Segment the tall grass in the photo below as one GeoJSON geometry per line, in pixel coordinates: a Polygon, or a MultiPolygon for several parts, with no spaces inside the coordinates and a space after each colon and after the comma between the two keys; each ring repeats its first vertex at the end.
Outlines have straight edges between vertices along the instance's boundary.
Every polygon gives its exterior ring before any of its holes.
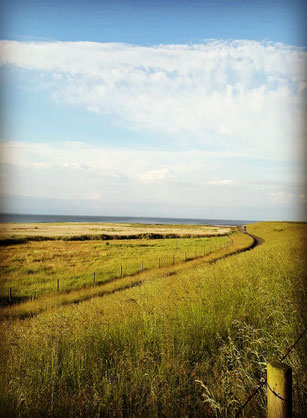
{"type": "Polygon", "coordinates": [[[175,256],[175,263],[195,257],[195,251],[198,256],[211,252],[216,252],[220,246],[224,247],[231,240],[226,236],[219,237],[168,239],[137,239],[104,241],[82,241],[66,242],[62,241],[30,242],[23,244],[6,246],[2,248],[0,266],[0,297],[7,297],[10,286],[15,298],[36,297],[56,291],[58,278],[60,282],[60,289],[65,291],[82,287],[93,283],[93,274],[95,271],[95,283],[105,282],[120,275],[120,266],[122,266],[122,275],[132,275],[143,269],[151,269],[157,267],[160,258],[160,266],[172,264],[175,256]]]}
{"type": "MultiPolygon", "coordinates": [[[[158,280],[174,275],[179,271],[189,270],[196,264],[198,264],[200,259],[208,263],[212,263],[217,261],[222,257],[231,255],[250,247],[254,241],[249,236],[238,233],[232,234],[232,244],[225,248],[219,249],[213,252],[206,251],[206,255],[199,258],[187,259],[188,262],[178,262],[177,259],[175,264],[170,264],[157,268],[149,269],[134,275],[119,277],[115,277],[111,280],[80,288],[57,292],[52,292],[44,296],[37,298],[31,299],[23,303],[16,303],[5,308],[0,309],[0,318],[24,318],[34,316],[42,312],[55,309],[62,305],[76,304],[95,297],[99,297],[120,292],[129,288],[142,285],[145,281],[158,280]]],[[[17,299],[13,296],[13,301],[17,299]]],[[[194,251],[193,256],[196,256],[194,251]]]]}
{"type": "MultiPolygon", "coordinates": [[[[8,416],[193,416],[233,416],[264,374],[266,362],[280,358],[304,326],[304,293],[303,232],[306,226],[282,224],[283,231],[274,231],[275,224],[260,224],[250,228],[256,235],[263,236],[267,242],[253,250],[209,264],[201,260],[182,265],[171,275],[163,275],[154,280],[155,272],[139,286],[79,303],[59,306],[57,310],[48,310],[33,318],[21,320],[6,320],[2,322],[1,349],[1,377],[2,393],[0,414],[8,416]]],[[[304,416],[306,409],[303,397],[306,381],[304,370],[306,359],[302,346],[298,346],[287,359],[294,371],[294,400],[295,416],[304,416]]],[[[265,394],[261,394],[246,407],[243,417],[265,416],[265,394]]]]}

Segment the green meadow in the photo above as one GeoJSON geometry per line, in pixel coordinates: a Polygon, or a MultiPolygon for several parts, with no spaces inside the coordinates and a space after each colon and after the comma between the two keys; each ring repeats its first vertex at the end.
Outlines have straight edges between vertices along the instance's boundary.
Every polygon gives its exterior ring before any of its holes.
{"type": "MultiPolygon", "coordinates": [[[[234,416],[265,375],[266,363],[281,358],[304,329],[306,317],[305,259],[306,239],[306,223],[265,222],[248,225],[249,232],[264,239],[265,243],[248,251],[254,241],[248,236],[234,230],[223,236],[194,238],[161,239],[115,240],[106,242],[101,240],[29,242],[3,246],[1,286],[4,298],[9,286],[25,301],[0,308],[1,330],[0,342],[1,416],[42,417],[48,416],[121,417],[174,417],[223,417],[234,416]],[[65,287],[56,292],[55,281],[58,277],[65,287]],[[119,276],[119,265],[125,266],[123,277],[119,276]],[[99,283],[93,283],[93,271],[99,283]],[[32,292],[37,296],[31,299],[32,292]]],[[[306,362],[305,341],[301,340],[285,360],[293,369],[293,393],[294,417],[306,416],[306,362]]],[[[266,394],[263,388],[244,409],[242,417],[266,417],[266,394]]]]}
{"type": "Polygon", "coordinates": [[[68,241],[62,240],[38,241],[31,241],[20,244],[3,246],[1,250],[0,269],[0,278],[1,284],[0,297],[4,299],[8,296],[10,286],[12,290],[12,297],[23,298],[38,297],[56,290],[58,279],[60,291],[68,291],[96,283],[103,283],[122,276],[129,276],[134,275],[142,270],[146,270],[181,262],[215,252],[231,244],[231,239],[226,236],[192,238],[164,239],[140,239],[84,240],[80,241],[76,240],[68,241]]]}

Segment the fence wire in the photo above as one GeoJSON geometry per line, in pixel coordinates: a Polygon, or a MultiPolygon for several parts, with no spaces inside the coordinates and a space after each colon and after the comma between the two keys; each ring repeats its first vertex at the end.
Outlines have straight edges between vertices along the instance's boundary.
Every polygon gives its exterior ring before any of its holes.
{"type": "MultiPolygon", "coordinates": [[[[253,398],[259,391],[263,386],[267,384],[267,379],[265,376],[257,387],[255,391],[250,395],[248,397],[244,404],[242,405],[236,414],[235,417],[236,418],[240,416],[244,409],[253,398]]],[[[306,332],[306,328],[300,335],[297,339],[292,346],[290,346],[283,357],[279,360],[280,362],[284,361],[297,344],[299,342],[306,332]]],[[[276,393],[274,392],[273,392],[274,394],[276,393]]]]}

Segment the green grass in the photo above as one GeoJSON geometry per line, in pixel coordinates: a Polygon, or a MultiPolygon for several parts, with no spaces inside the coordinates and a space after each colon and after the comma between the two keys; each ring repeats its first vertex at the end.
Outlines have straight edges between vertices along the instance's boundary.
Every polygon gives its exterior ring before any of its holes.
{"type": "Polygon", "coordinates": [[[0,298],[7,298],[11,286],[14,298],[23,298],[36,297],[56,291],[58,278],[60,282],[60,289],[64,291],[80,288],[93,283],[93,275],[95,271],[95,283],[105,282],[120,275],[120,266],[122,266],[122,275],[134,275],[142,269],[142,261],[144,270],[156,268],[160,260],[160,266],[173,264],[173,255],[176,263],[192,258],[199,256],[211,252],[215,252],[231,242],[227,235],[223,237],[167,239],[138,239],[102,241],[97,240],[91,241],[79,241],[67,242],[61,241],[29,242],[22,244],[2,247],[0,266],[0,298]]]}
{"type": "MultiPolygon", "coordinates": [[[[288,224],[262,223],[249,226],[249,231],[265,239],[265,244],[252,250],[208,264],[206,258],[150,271],[96,288],[79,290],[76,303],[67,303],[72,294],[50,295],[49,300],[61,299],[63,303],[55,304],[39,313],[35,304],[48,303],[48,298],[17,305],[16,310],[27,304],[34,317],[21,320],[18,316],[3,316],[1,331],[1,398],[0,415],[13,416],[139,416],[190,416],[233,416],[264,375],[267,362],[280,358],[304,328],[306,294],[304,285],[305,273],[304,257],[306,226],[301,224],[288,224]],[[81,295],[89,290],[93,292],[92,297],[82,302],[81,295]],[[94,293],[106,288],[111,291],[102,297],[94,293]],[[120,290],[134,280],[138,280],[133,288],[120,290]]],[[[293,370],[294,388],[294,417],[306,416],[306,405],[304,401],[306,356],[302,341],[287,359],[293,370]]],[[[262,390],[244,410],[244,417],[265,417],[265,394],[262,390]]]]}

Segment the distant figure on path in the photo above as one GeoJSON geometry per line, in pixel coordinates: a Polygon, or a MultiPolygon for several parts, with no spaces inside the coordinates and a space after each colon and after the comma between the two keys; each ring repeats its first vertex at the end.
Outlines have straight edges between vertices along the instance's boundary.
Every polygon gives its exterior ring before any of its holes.
{"type": "Polygon", "coordinates": [[[244,233],[245,235],[247,233],[247,229],[245,225],[243,229],[244,233]]]}

